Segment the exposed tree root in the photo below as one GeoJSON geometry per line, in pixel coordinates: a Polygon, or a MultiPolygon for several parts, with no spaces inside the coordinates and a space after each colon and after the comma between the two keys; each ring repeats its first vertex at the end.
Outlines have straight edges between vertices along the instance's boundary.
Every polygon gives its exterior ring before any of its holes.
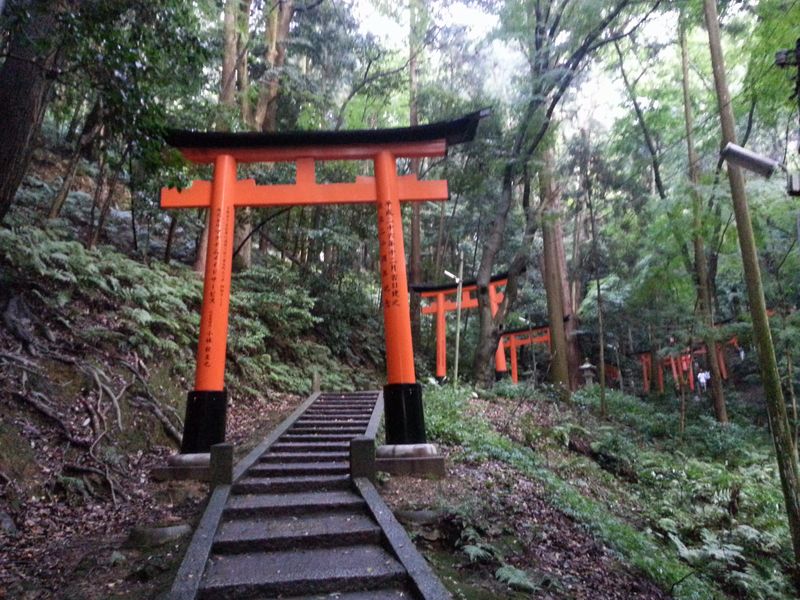
{"type": "Polygon", "coordinates": [[[82,439],[74,436],[68,426],[63,419],[52,406],[48,398],[40,392],[32,391],[26,394],[15,391],[11,394],[26,404],[34,408],[41,414],[48,418],[59,426],[62,434],[69,443],[74,446],[84,448],[88,448],[92,445],[88,440],[82,439]]]}
{"type": "MultiPolygon", "coordinates": [[[[142,407],[148,410],[159,420],[168,436],[179,445],[182,443],[182,436],[181,432],[183,424],[180,418],[171,407],[164,407],[152,392],[145,378],[136,366],[123,362],[122,364],[131,371],[141,387],[145,395],[135,395],[129,401],[132,405],[142,407]],[[171,412],[178,424],[177,427],[164,411],[165,408],[171,412]]],[[[135,360],[140,363],[138,356],[135,360]]]]}

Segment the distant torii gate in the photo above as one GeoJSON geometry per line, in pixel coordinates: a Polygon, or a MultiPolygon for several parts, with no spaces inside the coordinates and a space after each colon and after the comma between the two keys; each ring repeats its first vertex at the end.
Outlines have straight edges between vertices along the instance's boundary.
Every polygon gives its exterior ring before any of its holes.
{"type": "Polygon", "coordinates": [[[415,376],[400,202],[448,199],[447,181],[418,181],[415,176],[397,176],[396,158],[444,157],[448,146],[473,140],[479,120],[488,113],[480,111],[453,121],[406,128],[375,130],[268,133],[240,133],[171,131],[166,142],[179,149],[189,161],[214,165],[213,181],[195,181],[188,190],[162,189],[161,208],[209,208],[208,244],[194,390],[188,396],[181,453],[207,452],[211,446],[225,440],[227,394],[224,383],[235,212],[235,207],[337,204],[342,203],[374,203],[377,209],[387,368],[387,384],[384,388],[386,435],[387,444],[413,444],[426,442],[421,389],[415,376]],[[317,184],[314,162],[329,160],[373,160],[375,177],[358,177],[354,183],[317,184]],[[255,162],[295,162],[296,175],[294,184],[256,185],[255,180],[237,180],[237,164],[255,162]]]}
{"type": "Polygon", "coordinates": [[[549,326],[542,326],[533,328],[524,328],[506,332],[501,337],[501,343],[503,348],[508,348],[510,352],[511,372],[511,378],[514,383],[518,383],[518,349],[523,346],[537,344],[546,345],[551,350],[551,334],[549,326]]]}
{"type": "MultiPolygon", "coordinates": [[[[659,393],[664,393],[664,377],[663,370],[668,367],[671,371],[675,385],[687,385],[690,391],[694,391],[694,379],[693,356],[707,354],[707,347],[703,345],[691,351],[687,350],[676,356],[668,356],[662,359],[657,365],[656,374],[659,393]]],[[[647,352],[637,355],[642,368],[643,386],[643,393],[650,393],[652,385],[651,379],[652,367],[652,354],[647,352]]],[[[728,373],[722,345],[716,343],[716,351],[722,380],[728,380],[728,373]]],[[[732,344],[736,338],[727,343],[732,344]]]]}
{"type": "MultiPolygon", "coordinates": [[[[412,285],[413,290],[419,292],[422,299],[430,300],[428,304],[422,308],[422,314],[436,314],[436,376],[441,382],[446,376],[446,328],[445,313],[457,310],[457,294],[458,286],[453,284],[442,285],[412,285]]],[[[507,286],[507,274],[503,273],[492,277],[489,282],[488,289],[491,312],[494,316],[505,295],[498,289],[507,286]]],[[[462,283],[461,309],[466,310],[479,307],[477,296],[477,281],[469,280],[462,283]]],[[[495,368],[498,375],[505,374],[508,370],[502,343],[498,341],[498,346],[495,353],[495,368]]]]}

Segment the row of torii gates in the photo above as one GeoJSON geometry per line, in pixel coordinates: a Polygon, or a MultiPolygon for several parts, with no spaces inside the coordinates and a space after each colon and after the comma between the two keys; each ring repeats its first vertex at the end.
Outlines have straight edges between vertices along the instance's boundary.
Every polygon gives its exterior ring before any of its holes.
{"type": "MultiPolygon", "coordinates": [[[[687,387],[691,391],[695,391],[695,384],[694,361],[696,357],[705,355],[709,352],[705,344],[696,348],[688,348],[679,354],[666,356],[656,361],[654,370],[653,353],[647,352],[639,353],[637,357],[642,369],[642,391],[646,394],[651,393],[653,385],[652,379],[654,371],[659,393],[664,393],[664,371],[666,370],[671,373],[676,387],[687,387]]],[[[716,343],[715,348],[720,369],[720,377],[726,381],[729,377],[723,344],[716,343]]],[[[740,349],[738,338],[734,336],[726,344],[740,349]]]]}
{"type": "MultiPolygon", "coordinates": [[[[412,127],[378,130],[267,133],[236,133],[171,130],[165,140],[192,163],[213,165],[212,181],[195,180],[187,189],[162,188],[161,207],[167,209],[205,208],[209,209],[207,254],[194,387],[188,395],[181,454],[208,452],[211,446],[224,441],[227,417],[227,392],[224,381],[228,329],[235,215],[237,207],[252,207],[370,203],[376,206],[385,335],[387,379],[384,394],[387,444],[418,444],[426,442],[421,386],[416,382],[400,202],[448,200],[447,181],[419,181],[415,175],[398,176],[397,158],[445,157],[448,146],[473,140],[479,121],[489,113],[485,109],[452,121],[412,127]],[[354,183],[321,184],[316,181],[315,162],[334,160],[372,160],[375,177],[357,177],[354,183]],[[257,185],[253,179],[238,180],[237,164],[258,162],[292,162],[296,167],[294,184],[257,185]]],[[[511,377],[517,383],[517,348],[532,344],[551,344],[548,326],[506,332],[499,341],[495,367],[500,374],[508,371],[504,349],[511,350],[511,377]]],[[[445,286],[426,290],[421,296],[435,299],[422,312],[437,314],[437,376],[446,376],[445,313],[455,309],[456,288],[445,286]]],[[[493,277],[489,287],[493,314],[502,301],[507,276],[493,277]]],[[[477,308],[476,284],[463,285],[462,308],[477,308]]]]}
{"type": "MultiPolygon", "coordinates": [[[[446,353],[446,313],[456,311],[458,307],[458,286],[451,284],[443,285],[417,285],[412,287],[427,303],[422,309],[422,313],[435,315],[436,358],[436,377],[441,381],[445,379],[447,374],[446,353]]],[[[508,364],[504,350],[509,349],[511,366],[511,378],[514,383],[518,383],[518,352],[521,347],[538,344],[551,348],[551,337],[549,325],[521,328],[504,332],[499,339],[495,355],[495,371],[498,379],[508,373],[508,364]]],[[[504,298],[504,289],[507,284],[507,274],[499,274],[491,278],[488,287],[488,291],[491,313],[495,315],[504,298]]],[[[478,308],[477,284],[474,279],[462,282],[460,307],[463,311],[478,308]]]]}
{"type": "MultiPolygon", "coordinates": [[[[397,175],[398,158],[445,157],[449,146],[473,140],[479,121],[489,113],[485,109],[448,122],[396,129],[271,133],[236,133],[171,130],[165,140],[192,163],[213,165],[212,181],[195,180],[187,189],[163,188],[160,205],[167,209],[208,208],[208,242],[194,388],[188,395],[181,454],[208,452],[212,445],[224,442],[227,417],[227,396],[225,372],[236,207],[256,207],[337,204],[371,204],[376,207],[385,336],[387,380],[384,390],[386,444],[422,444],[426,442],[421,386],[416,379],[412,341],[401,209],[401,202],[442,201],[449,199],[447,180],[421,181],[414,175],[397,175]],[[316,161],[367,160],[374,164],[374,177],[357,177],[355,182],[321,184],[316,181],[316,161]],[[295,163],[295,183],[259,185],[252,179],[238,180],[237,171],[239,163],[295,163]]],[[[429,302],[422,313],[436,315],[437,346],[436,375],[442,379],[446,374],[445,313],[456,309],[456,285],[419,289],[429,302]]],[[[510,351],[512,381],[518,382],[518,348],[534,344],[551,345],[549,326],[510,330],[501,335],[495,357],[496,369],[500,374],[508,371],[504,350],[510,351]]],[[[503,299],[507,276],[493,277],[488,288],[493,315],[503,299]]],[[[461,303],[464,310],[478,307],[475,281],[463,285],[461,303]]]]}

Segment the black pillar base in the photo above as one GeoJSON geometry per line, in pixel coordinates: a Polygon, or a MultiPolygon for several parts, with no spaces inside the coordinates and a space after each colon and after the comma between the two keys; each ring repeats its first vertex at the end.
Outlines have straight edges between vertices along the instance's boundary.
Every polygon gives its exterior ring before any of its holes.
{"type": "Polygon", "coordinates": [[[448,380],[447,376],[437,376],[436,379],[437,383],[441,385],[444,385],[448,380]]]}
{"type": "Polygon", "coordinates": [[[500,381],[505,378],[509,376],[509,372],[507,371],[495,371],[495,381],[500,381]]]}
{"type": "Polygon", "coordinates": [[[427,442],[425,431],[422,397],[422,386],[418,383],[411,384],[388,384],[383,387],[384,401],[386,440],[387,445],[406,444],[419,444],[427,442]]]}
{"type": "Polygon", "coordinates": [[[225,438],[227,405],[227,390],[221,391],[193,391],[188,394],[181,451],[182,454],[210,452],[211,446],[224,442],[225,438]]]}

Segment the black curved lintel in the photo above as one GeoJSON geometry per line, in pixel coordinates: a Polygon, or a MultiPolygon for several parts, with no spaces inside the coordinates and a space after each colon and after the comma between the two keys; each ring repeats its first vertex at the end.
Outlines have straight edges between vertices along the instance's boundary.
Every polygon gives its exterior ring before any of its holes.
{"type": "Polygon", "coordinates": [[[364,145],[409,143],[445,140],[448,146],[473,141],[479,121],[490,114],[490,109],[482,109],[453,120],[411,127],[365,130],[323,131],[299,131],[266,133],[258,132],[236,132],[198,131],[173,129],[166,131],[165,140],[169,145],[182,149],[227,148],[336,147],[364,145]]]}

